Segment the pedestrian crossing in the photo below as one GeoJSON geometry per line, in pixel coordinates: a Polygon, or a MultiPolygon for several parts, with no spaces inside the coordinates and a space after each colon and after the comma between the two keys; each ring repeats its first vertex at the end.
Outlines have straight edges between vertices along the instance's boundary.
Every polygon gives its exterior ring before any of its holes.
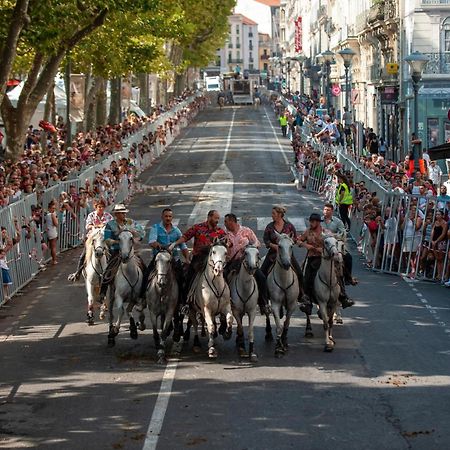
{"type": "MultiPolygon", "coordinates": [[[[243,225],[254,229],[256,219],[256,227],[255,231],[264,231],[267,225],[272,221],[272,217],[258,217],[251,219],[243,219],[238,216],[238,222],[243,225]]],[[[306,221],[305,217],[289,217],[289,221],[293,224],[297,231],[298,232],[304,232],[307,228],[306,221]]],[[[137,220],[136,222],[140,225],[145,229],[150,228],[152,224],[149,220],[137,220]]],[[[173,219],[173,226],[179,226],[180,220],[178,219],[173,219]]],[[[199,218],[199,221],[203,220],[199,218]]]]}

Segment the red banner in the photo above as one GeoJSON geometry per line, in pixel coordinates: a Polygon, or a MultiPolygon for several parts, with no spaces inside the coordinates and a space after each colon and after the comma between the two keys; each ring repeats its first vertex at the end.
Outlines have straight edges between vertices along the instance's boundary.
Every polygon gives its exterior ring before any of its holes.
{"type": "Polygon", "coordinates": [[[297,53],[302,52],[302,18],[300,15],[295,21],[295,52],[297,53]]]}

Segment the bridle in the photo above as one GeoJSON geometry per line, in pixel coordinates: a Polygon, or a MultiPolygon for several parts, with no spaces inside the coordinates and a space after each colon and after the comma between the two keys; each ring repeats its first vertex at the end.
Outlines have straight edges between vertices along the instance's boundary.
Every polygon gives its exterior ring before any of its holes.
{"type": "Polygon", "coordinates": [[[215,261],[212,265],[210,259],[214,247],[217,246],[221,246],[225,248],[226,248],[221,242],[214,244],[211,247],[208,257],[208,266],[212,268],[213,272],[214,275],[212,280],[210,280],[207,276],[207,271],[204,271],[204,277],[209,287],[218,300],[222,297],[227,285],[225,282],[222,291],[218,291],[220,290],[214,285],[214,281],[216,277],[214,270],[216,270],[217,263],[218,264],[222,264],[223,266],[226,262],[221,260],[215,261]]]}

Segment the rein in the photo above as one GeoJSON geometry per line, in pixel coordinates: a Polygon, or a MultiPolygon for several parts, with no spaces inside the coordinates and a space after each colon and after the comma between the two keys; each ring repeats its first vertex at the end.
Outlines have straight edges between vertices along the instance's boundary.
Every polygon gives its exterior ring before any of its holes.
{"type": "MultiPolygon", "coordinates": [[[[291,284],[287,287],[285,288],[281,286],[280,285],[277,281],[275,275],[275,270],[273,273],[273,279],[277,287],[281,289],[284,293],[286,297],[287,295],[287,291],[294,285],[295,281],[295,277],[294,272],[293,275],[291,284]]],[[[276,262],[284,270],[283,266],[282,266],[277,257],[276,262]]],[[[292,265],[289,267],[292,269],[292,273],[293,272],[292,265]]]]}

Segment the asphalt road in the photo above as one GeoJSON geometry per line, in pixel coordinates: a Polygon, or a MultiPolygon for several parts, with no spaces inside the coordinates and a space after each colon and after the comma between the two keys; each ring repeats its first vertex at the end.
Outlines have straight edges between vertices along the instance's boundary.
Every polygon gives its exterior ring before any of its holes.
{"type": "MultiPolygon", "coordinates": [[[[48,269],[0,312],[0,448],[81,449],[286,449],[450,449],[450,328],[449,290],[424,283],[408,283],[397,277],[376,274],[365,269],[355,252],[355,273],[361,284],[348,290],[358,303],[344,313],[344,324],[335,328],[336,349],[331,355],[323,352],[323,332],[317,318],[313,319],[314,338],[304,339],[305,318],[297,311],[290,330],[290,349],[284,359],[274,359],[274,345],[265,343],[262,317],[257,319],[256,344],[260,362],[253,365],[237,356],[233,341],[219,341],[219,358],[211,363],[204,354],[193,354],[191,342],[185,345],[179,358],[172,358],[167,369],[156,364],[156,354],[150,331],[141,332],[138,341],[131,341],[124,325],[114,349],[107,349],[107,325],[101,322],[90,328],[85,323],[85,297],[83,284],[69,285],[65,280],[76,264],[78,250],[62,255],[59,265],[48,269]]],[[[231,211],[261,236],[273,204],[282,203],[288,207],[288,216],[300,230],[305,228],[305,218],[323,203],[317,196],[294,189],[287,162],[292,158],[288,144],[273,125],[273,114],[264,108],[255,111],[249,107],[228,107],[222,111],[212,107],[200,114],[195,122],[154,165],[141,176],[142,192],[132,200],[130,216],[149,226],[158,220],[161,209],[170,205],[181,228],[204,219],[208,210],[215,207],[223,214],[231,211]]],[[[147,260],[150,255],[144,245],[142,253],[147,260]]]]}

